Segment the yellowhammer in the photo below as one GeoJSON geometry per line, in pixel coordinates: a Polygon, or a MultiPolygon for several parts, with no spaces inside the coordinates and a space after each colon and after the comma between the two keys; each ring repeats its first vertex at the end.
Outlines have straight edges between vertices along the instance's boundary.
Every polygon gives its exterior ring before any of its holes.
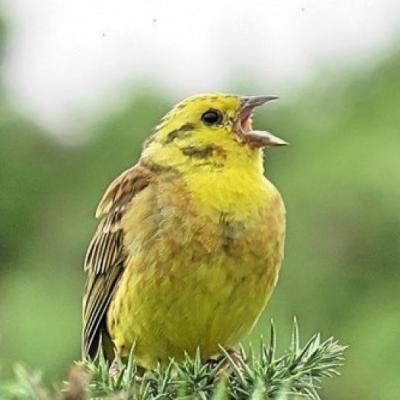
{"type": "Polygon", "coordinates": [[[205,359],[219,352],[219,345],[229,349],[250,332],[264,309],[276,283],[283,256],[285,228],[285,208],[279,192],[263,175],[263,148],[287,143],[267,132],[253,130],[251,119],[254,108],[277,98],[273,96],[242,97],[235,95],[215,93],[190,97],[178,104],[164,117],[146,142],[138,163],[120,175],[107,189],[97,209],[100,224],[90,244],[85,261],[87,276],[83,305],[83,356],[95,356],[99,346],[110,347],[121,357],[127,356],[134,344],[134,354],[139,365],[149,368],[168,362],[170,358],[181,359],[185,352],[193,355],[198,347],[205,359]]]}

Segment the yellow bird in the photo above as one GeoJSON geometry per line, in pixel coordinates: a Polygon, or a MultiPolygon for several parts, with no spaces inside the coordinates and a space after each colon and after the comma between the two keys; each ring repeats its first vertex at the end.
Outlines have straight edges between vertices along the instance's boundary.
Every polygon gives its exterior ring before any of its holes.
{"type": "Polygon", "coordinates": [[[101,221],[89,246],[85,261],[87,277],[83,303],[83,356],[94,357],[99,347],[108,345],[121,357],[127,356],[134,344],[134,354],[138,364],[145,368],[155,367],[159,361],[163,365],[171,359],[181,360],[185,352],[192,354],[199,348],[203,357],[207,358],[219,353],[219,345],[230,350],[251,331],[267,303],[276,284],[283,256],[285,229],[285,207],[278,190],[263,174],[263,148],[288,144],[270,133],[253,129],[251,119],[254,108],[277,98],[274,96],[241,96],[218,93],[190,96],[165,115],[145,143],[141,156],[136,165],[122,173],[107,189],[98,207],[96,215],[101,221]]]}

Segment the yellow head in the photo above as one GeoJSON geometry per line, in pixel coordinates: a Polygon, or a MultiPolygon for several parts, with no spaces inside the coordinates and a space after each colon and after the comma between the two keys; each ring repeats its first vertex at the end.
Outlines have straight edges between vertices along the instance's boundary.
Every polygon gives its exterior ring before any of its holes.
{"type": "Polygon", "coordinates": [[[154,131],[153,135],[146,141],[141,160],[164,166],[174,167],[179,170],[188,170],[189,167],[204,168],[208,170],[216,170],[229,166],[246,166],[250,163],[262,163],[262,148],[272,146],[288,144],[286,142],[265,131],[252,130],[252,114],[255,107],[278,98],[274,96],[257,96],[243,97],[236,95],[217,93],[191,96],[178,104],[168,113],[164,116],[154,131]]]}

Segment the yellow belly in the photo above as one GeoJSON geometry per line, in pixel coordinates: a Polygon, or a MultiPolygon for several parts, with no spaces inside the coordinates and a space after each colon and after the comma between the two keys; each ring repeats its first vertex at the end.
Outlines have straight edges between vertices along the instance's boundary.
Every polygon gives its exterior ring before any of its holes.
{"type": "Polygon", "coordinates": [[[283,255],[284,219],[284,207],[277,191],[264,201],[263,207],[255,211],[251,218],[246,217],[246,225],[222,213],[200,213],[193,203],[181,196],[174,205],[168,195],[172,188],[158,192],[167,194],[157,198],[157,211],[154,207],[154,192],[149,191],[138,197],[136,210],[126,217],[126,243],[129,253],[125,270],[108,312],[107,325],[112,339],[120,355],[125,357],[135,343],[135,355],[140,365],[150,368],[161,362],[168,362],[170,358],[181,359],[185,351],[192,355],[198,347],[203,357],[208,357],[219,352],[219,345],[228,348],[234,346],[251,330],[264,308],[275,285],[283,255]],[[137,230],[145,221],[145,228],[137,230]]]}
{"type": "Polygon", "coordinates": [[[182,358],[184,351],[193,354],[199,346],[202,355],[208,357],[218,352],[218,344],[228,348],[234,345],[248,333],[256,322],[270,295],[276,276],[265,277],[261,280],[259,275],[248,273],[248,266],[239,263],[222,254],[206,261],[194,262],[188,257],[183,257],[172,264],[170,270],[163,273],[150,269],[145,269],[138,273],[134,267],[128,267],[120,288],[118,292],[119,296],[113,304],[113,315],[118,315],[119,324],[114,326],[113,332],[114,342],[123,355],[127,354],[134,342],[136,355],[140,364],[146,367],[153,367],[159,361],[167,361],[171,357],[178,359],[182,358]]]}

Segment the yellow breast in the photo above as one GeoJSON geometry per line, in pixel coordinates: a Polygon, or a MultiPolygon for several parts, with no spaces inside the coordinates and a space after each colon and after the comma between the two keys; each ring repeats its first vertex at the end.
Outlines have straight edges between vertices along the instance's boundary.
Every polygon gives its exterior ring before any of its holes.
{"type": "Polygon", "coordinates": [[[108,313],[108,328],[120,355],[126,355],[134,342],[136,357],[141,365],[152,368],[158,361],[167,362],[171,356],[179,360],[185,351],[193,354],[198,346],[203,356],[210,356],[218,352],[219,345],[229,348],[233,346],[251,330],[265,306],[275,284],[283,255],[284,221],[284,208],[279,192],[259,172],[252,174],[239,169],[226,169],[217,174],[203,173],[174,179],[160,179],[138,194],[124,220],[125,234],[125,244],[129,254],[125,271],[108,313]]]}

